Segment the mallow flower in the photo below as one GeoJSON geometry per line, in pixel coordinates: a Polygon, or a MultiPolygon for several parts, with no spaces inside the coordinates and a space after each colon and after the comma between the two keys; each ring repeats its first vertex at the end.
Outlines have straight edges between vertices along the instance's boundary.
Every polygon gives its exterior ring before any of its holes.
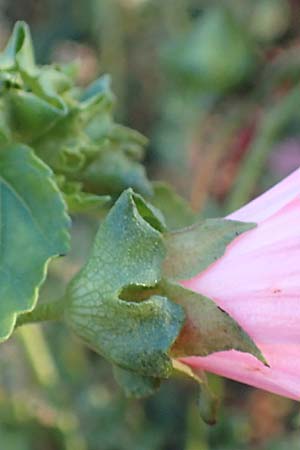
{"type": "Polygon", "coordinates": [[[268,367],[251,355],[232,350],[217,352],[205,357],[194,356],[182,358],[181,361],[192,368],[195,372],[204,370],[281,395],[294,399],[300,400],[300,168],[268,191],[237,211],[228,216],[228,219],[257,223],[257,227],[240,235],[228,246],[224,255],[204,271],[191,279],[181,282],[185,287],[211,298],[224,310],[230,314],[250,336],[262,352],[268,363],[268,367]]]}

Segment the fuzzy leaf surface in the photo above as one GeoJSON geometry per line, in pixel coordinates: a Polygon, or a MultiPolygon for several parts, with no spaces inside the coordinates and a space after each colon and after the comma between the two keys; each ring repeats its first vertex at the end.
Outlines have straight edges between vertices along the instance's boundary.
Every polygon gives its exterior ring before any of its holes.
{"type": "Polygon", "coordinates": [[[157,378],[169,376],[172,370],[172,364],[168,354],[169,350],[179,333],[184,321],[183,308],[162,295],[153,295],[142,301],[137,301],[133,298],[125,298],[121,294],[127,286],[152,287],[160,280],[162,263],[165,255],[162,234],[152,224],[159,225],[161,229],[165,226],[159,223],[159,215],[155,215],[155,209],[145,204],[142,209],[143,199],[129,189],[122,194],[100,227],[94,243],[91,255],[86,265],[70,284],[68,290],[68,304],[65,312],[67,321],[75,332],[92,348],[114,364],[142,375],[157,378]],[[146,219],[142,214],[146,210],[146,219]],[[152,213],[152,221],[148,219],[152,213]]]}

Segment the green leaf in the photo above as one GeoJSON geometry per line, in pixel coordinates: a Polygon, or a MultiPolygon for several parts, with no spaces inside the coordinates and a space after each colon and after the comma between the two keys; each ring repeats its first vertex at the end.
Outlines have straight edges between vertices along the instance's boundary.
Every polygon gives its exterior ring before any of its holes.
{"type": "Polygon", "coordinates": [[[246,27],[242,27],[230,9],[225,7],[222,1],[215,4],[211,4],[197,20],[191,22],[191,27],[170,42],[163,52],[163,56],[171,76],[176,78],[177,82],[191,88],[195,91],[219,93],[225,93],[243,84],[254,75],[259,58],[255,47],[255,43],[247,33],[246,27]],[[230,58],[224,58],[224,56],[230,47],[230,58]]]}
{"type": "Polygon", "coordinates": [[[160,386],[160,379],[151,377],[146,377],[138,374],[134,372],[129,371],[116,366],[114,366],[113,371],[115,379],[124,392],[127,397],[139,398],[143,398],[153,394],[157,391],[160,386]]]}
{"type": "Polygon", "coordinates": [[[125,154],[134,160],[140,161],[144,154],[144,148],[148,141],[146,137],[137,131],[119,124],[113,124],[108,133],[108,136],[111,142],[118,146],[125,154]]]}
{"type": "MultiPolygon", "coordinates": [[[[150,222],[149,217],[151,208],[145,204],[141,209],[143,200],[129,189],[122,194],[100,227],[95,240],[91,255],[86,265],[72,281],[67,290],[68,301],[65,312],[67,321],[76,334],[80,336],[89,346],[115,364],[123,368],[136,372],[141,375],[157,378],[170,376],[172,365],[168,353],[183,324],[184,316],[182,308],[161,295],[154,295],[140,303],[133,298],[124,298],[127,286],[151,287],[155,285],[161,276],[161,268],[165,253],[162,235],[152,224],[157,224],[158,216],[153,216],[150,222]],[[147,213],[146,218],[140,214],[144,209],[147,213]]],[[[160,230],[164,224],[159,224],[160,230]]]]}
{"type": "Polygon", "coordinates": [[[60,111],[62,115],[67,113],[68,109],[66,104],[61,95],[72,87],[71,79],[60,70],[58,68],[54,68],[50,66],[45,66],[40,68],[38,72],[35,76],[31,76],[25,73],[22,76],[29,89],[41,98],[51,104],[60,111]]]}
{"type": "Polygon", "coordinates": [[[34,147],[37,153],[54,171],[68,175],[74,176],[79,176],[80,172],[84,169],[87,163],[87,159],[98,153],[98,149],[95,145],[85,133],[82,127],[80,110],[76,105],[74,108],[70,109],[67,116],[58,121],[49,131],[34,141],[34,147]]]}
{"type": "Polygon", "coordinates": [[[71,87],[71,79],[67,75],[57,68],[49,66],[39,67],[35,64],[35,60],[33,46],[29,26],[24,22],[18,21],[15,26],[12,34],[5,49],[0,55],[0,70],[5,71],[13,71],[18,72],[30,91],[52,104],[59,109],[65,110],[66,107],[63,101],[58,95],[71,87]]]}
{"type": "Polygon", "coordinates": [[[58,176],[56,177],[58,185],[63,194],[68,207],[69,213],[74,213],[87,212],[93,210],[99,210],[108,205],[111,200],[110,196],[100,196],[82,191],[82,183],[76,182],[67,182],[64,176],[58,176]]]}
{"type": "Polygon", "coordinates": [[[118,195],[125,189],[130,187],[141,194],[149,197],[152,193],[152,187],[146,176],[145,170],[143,166],[137,162],[133,161],[121,152],[109,149],[108,151],[103,151],[95,161],[90,164],[82,174],[82,180],[90,190],[94,190],[101,194],[118,195]]]}
{"type": "Polygon", "coordinates": [[[187,228],[165,234],[165,243],[167,251],[167,255],[164,264],[164,275],[178,281],[192,278],[204,270],[223,255],[228,244],[229,244],[242,233],[247,231],[257,226],[253,223],[247,223],[223,219],[208,219],[187,228]]]}
{"type": "Polygon", "coordinates": [[[4,94],[4,105],[7,115],[9,124],[16,140],[28,143],[32,142],[54,126],[57,121],[64,117],[65,112],[49,103],[43,99],[32,93],[17,89],[11,89],[4,94]]]}
{"type": "Polygon", "coordinates": [[[67,217],[63,200],[56,186],[50,170],[33,154],[29,148],[21,145],[16,144],[0,148],[0,185],[1,191],[0,200],[1,237],[0,304],[0,340],[2,341],[9,337],[13,329],[18,314],[32,310],[37,302],[38,289],[45,278],[47,265],[51,257],[67,253],[69,242],[69,235],[68,231],[69,221],[67,217]]]}
{"type": "Polygon", "coordinates": [[[0,70],[13,70],[20,69],[28,73],[35,74],[36,68],[34,57],[33,48],[31,37],[30,30],[28,26],[25,22],[18,21],[15,25],[11,36],[4,51],[0,55],[0,70]]]}
{"type": "Polygon", "coordinates": [[[31,144],[36,137],[41,135],[47,130],[51,128],[55,122],[65,116],[68,111],[68,107],[61,95],[67,90],[71,88],[72,80],[61,70],[57,67],[46,66],[42,67],[38,67],[35,63],[34,53],[32,43],[29,27],[23,22],[17,22],[6,48],[0,55],[0,76],[5,102],[4,108],[9,114],[10,125],[14,136],[14,140],[20,140],[31,144]]]}
{"type": "Polygon", "coordinates": [[[112,147],[117,148],[135,159],[140,160],[144,153],[143,148],[147,143],[147,139],[140,133],[134,130],[119,124],[114,123],[112,117],[112,110],[115,98],[111,90],[111,80],[108,75],[104,75],[94,82],[84,91],[80,97],[82,111],[85,111],[86,124],[87,126],[86,130],[91,139],[97,142],[102,141],[104,138],[109,140],[112,147]]]}
{"type": "Polygon", "coordinates": [[[107,111],[111,109],[114,103],[115,98],[113,93],[111,89],[111,77],[106,74],[100,77],[90,84],[83,92],[80,97],[82,104],[89,104],[90,102],[97,103],[101,102],[101,110],[107,111]]]}
{"type": "Polygon", "coordinates": [[[186,289],[176,284],[165,281],[160,283],[160,290],[158,291],[183,307],[186,316],[185,323],[175,343],[172,348],[171,354],[173,358],[181,358],[187,356],[206,356],[214,352],[234,349],[243,352],[251,353],[265,364],[265,359],[256,345],[245,331],[244,332],[237,322],[221,309],[210,299],[199,294],[186,289]]]}
{"type": "Polygon", "coordinates": [[[8,123],[8,118],[7,109],[6,109],[4,100],[0,98],[0,145],[4,145],[11,141],[11,134],[8,123]]]}
{"type": "Polygon", "coordinates": [[[2,98],[0,109],[0,142],[21,142],[30,145],[39,157],[59,175],[65,175],[70,182],[83,182],[83,191],[90,192],[89,196],[82,194],[67,198],[70,208],[76,210],[102,203],[94,194],[117,197],[125,188],[132,187],[137,191],[148,196],[152,194],[152,189],[142,165],[138,161],[143,157],[146,138],[137,132],[114,122],[112,112],[115,99],[110,87],[110,78],[106,75],[102,76],[83,91],[75,86],[71,72],[57,65],[47,66],[36,66],[29,27],[23,22],[18,22],[6,47],[0,55],[0,87],[2,98]]]}
{"type": "Polygon", "coordinates": [[[108,205],[112,197],[103,195],[99,196],[95,194],[92,194],[81,191],[76,193],[70,194],[65,194],[64,192],[64,197],[67,204],[69,212],[74,214],[75,213],[82,213],[86,212],[99,210],[108,205]]]}
{"type": "Polygon", "coordinates": [[[187,202],[181,197],[167,184],[159,182],[153,183],[154,191],[154,195],[151,199],[151,203],[160,210],[163,214],[165,218],[168,229],[171,230],[177,229],[189,226],[193,224],[197,221],[197,214],[193,212],[187,202]]]}

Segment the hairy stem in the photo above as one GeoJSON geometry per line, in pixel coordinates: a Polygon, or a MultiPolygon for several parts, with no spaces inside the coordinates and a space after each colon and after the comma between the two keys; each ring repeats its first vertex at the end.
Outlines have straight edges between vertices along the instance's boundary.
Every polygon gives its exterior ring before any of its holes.
{"type": "Polygon", "coordinates": [[[60,299],[60,300],[48,303],[38,305],[32,312],[21,314],[17,319],[16,323],[15,328],[25,324],[39,322],[43,321],[58,320],[62,319],[63,314],[64,310],[64,299],[60,299]]]}

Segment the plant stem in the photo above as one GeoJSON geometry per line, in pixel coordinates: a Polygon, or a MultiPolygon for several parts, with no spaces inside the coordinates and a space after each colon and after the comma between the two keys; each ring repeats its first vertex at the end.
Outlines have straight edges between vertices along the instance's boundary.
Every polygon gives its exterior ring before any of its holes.
{"type": "Polygon", "coordinates": [[[54,388],[59,383],[59,373],[55,361],[43,332],[43,331],[39,325],[35,324],[30,326],[21,328],[18,332],[18,337],[25,351],[32,370],[39,384],[45,388],[54,388]]]}
{"type": "Polygon", "coordinates": [[[62,319],[63,314],[64,310],[64,299],[60,299],[60,300],[48,303],[38,305],[32,312],[21,314],[17,319],[16,323],[15,328],[25,324],[53,320],[58,320],[62,319]]]}

